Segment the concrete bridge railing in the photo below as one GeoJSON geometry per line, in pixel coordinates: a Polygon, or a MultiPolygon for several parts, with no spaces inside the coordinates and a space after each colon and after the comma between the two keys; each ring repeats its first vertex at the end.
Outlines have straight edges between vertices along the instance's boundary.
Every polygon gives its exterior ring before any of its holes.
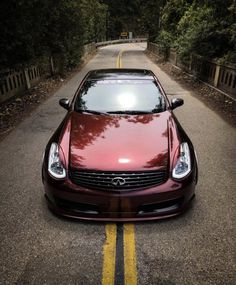
{"type": "MultiPolygon", "coordinates": [[[[183,62],[176,51],[176,50],[170,48],[168,59],[169,63],[170,62],[175,66],[177,66],[189,73],[194,75],[201,80],[224,92],[230,96],[231,98],[236,99],[236,66],[224,65],[219,64],[216,62],[208,60],[200,56],[196,55],[191,55],[189,62],[183,62]]],[[[158,57],[162,57],[162,53],[161,53],[157,44],[149,42],[147,46],[147,50],[152,53],[158,57]]]]}
{"type": "MultiPolygon", "coordinates": [[[[59,72],[61,63],[59,58],[55,57],[48,60],[48,66],[44,70],[37,66],[32,66],[27,68],[14,70],[4,71],[4,73],[0,74],[0,103],[1,103],[15,96],[22,94],[25,90],[29,89],[39,82],[43,78],[51,74],[55,74],[59,72]]],[[[84,53],[82,59],[91,54],[95,52],[97,48],[104,46],[113,44],[126,43],[139,42],[143,42],[147,40],[146,38],[137,38],[135,39],[121,39],[112,41],[108,41],[95,43],[91,43],[84,46],[84,53]]]]}
{"type": "Polygon", "coordinates": [[[147,38],[134,38],[132,39],[123,39],[113,40],[109,41],[99,42],[95,44],[97,48],[100,47],[108,45],[116,44],[129,43],[142,42],[146,42],[147,40],[147,38]]]}
{"type": "Polygon", "coordinates": [[[4,72],[4,76],[1,76],[0,81],[0,103],[5,101],[12,97],[13,97],[22,93],[27,89],[36,84],[41,80],[42,74],[40,70],[41,69],[36,66],[30,66],[32,67],[21,69],[19,69],[7,71],[4,72]]]}

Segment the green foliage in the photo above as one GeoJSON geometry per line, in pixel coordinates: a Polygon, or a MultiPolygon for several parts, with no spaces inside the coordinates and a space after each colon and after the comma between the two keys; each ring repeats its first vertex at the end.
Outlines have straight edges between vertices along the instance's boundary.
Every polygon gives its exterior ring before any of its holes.
{"type": "Polygon", "coordinates": [[[141,24],[142,22],[141,28],[144,34],[145,32],[149,34],[149,40],[153,42],[158,35],[160,31],[161,23],[161,12],[166,2],[167,1],[161,0],[151,0],[149,1],[143,0],[140,1],[141,13],[141,24]]]}
{"type": "Polygon", "coordinates": [[[161,19],[162,29],[169,32],[170,33],[174,36],[176,36],[177,29],[176,28],[178,24],[185,12],[188,8],[190,4],[189,5],[189,1],[183,0],[168,0],[162,11],[162,15],[161,19]]]}
{"type": "Polygon", "coordinates": [[[2,0],[0,3],[0,17],[1,21],[0,30],[1,37],[0,46],[0,67],[5,68],[17,64],[24,63],[28,62],[33,59],[37,56],[41,54],[42,50],[41,48],[42,47],[38,48],[40,40],[44,31],[43,22],[44,24],[44,3],[41,4],[40,1],[35,0],[33,1],[29,1],[23,0],[19,1],[9,0],[2,0]]]}
{"type": "Polygon", "coordinates": [[[88,42],[105,39],[106,30],[106,14],[107,6],[99,2],[99,0],[5,0],[1,0],[0,5],[0,17],[1,21],[0,30],[1,37],[0,46],[0,69],[15,67],[18,65],[24,65],[31,64],[38,59],[42,57],[49,57],[56,54],[61,56],[64,67],[73,66],[79,63],[83,50],[83,45],[88,42]]]}
{"type": "Polygon", "coordinates": [[[178,37],[176,41],[179,53],[184,57],[189,55],[194,52],[198,51],[198,54],[203,55],[207,54],[212,56],[216,52],[211,47],[212,43],[218,36],[217,26],[217,22],[215,21],[213,12],[212,8],[205,7],[198,7],[190,6],[183,16],[180,20],[177,26],[178,37]]]}
{"type": "Polygon", "coordinates": [[[188,58],[192,52],[206,57],[219,58],[236,62],[236,0],[125,0],[5,0],[0,0],[0,17],[1,21],[0,30],[1,37],[0,46],[0,69],[10,68],[19,65],[31,64],[39,58],[48,58],[52,55],[57,55],[57,58],[61,57],[63,66],[70,67],[79,63],[83,50],[83,45],[87,43],[119,38],[121,31],[132,31],[135,36],[149,34],[149,40],[157,42],[166,56],[170,47],[176,47],[183,58],[188,58]]]}
{"type": "Polygon", "coordinates": [[[225,61],[236,63],[236,19],[236,0],[233,0],[232,4],[231,5],[228,9],[230,18],[229,17],[230,24],[228,29],[230,36],[230,43],[232,47],[224,56],[225,61]]]}
{"type": "Polygon", "coordinates": [[[167,59],[168,58],[169,50],[173,45],[173,41],[174,41],[173,35],[169,32],[164,30],[162,30],[159,35],[156,39],[156,43],[159,45],[159,49],[162,54],[163,54],[165,59],[167,59]]]}
{"type": "Polygon", "coordinates": [[[82,53],[83,41],[83,36],[84,32],[82,23],[81,18],[81,9],[78,1],[60,0],[56,1],[48,1],[47,20],[44,25],[45,27],[45,32],[43,37],[42,42],[45,47],[50,55],[57,54],[63,55],[64,61],[65,66],[72,66],[76,65],[79,61],[82,53]]]}
{"type": "Polygon", "coordinates": [[[80,4],[82,11],[82,15],[84,31],[84,39],[85,43],[96,42],[105,40],[106,36],[106,23],[107,11],[108,7],[104,4],[99,2],[96,0],[80,0],[81,4],[80,4]]]}
{"type": "Polygon", "coordinates": [[[221,56],[221,54],[226,52],[229,48],[229,34],[227,30],[223,28],[222,24],[219,22],[215,16],[213,8],[205,6],[199,7],[192,5],[188,9],[180,20],[177,26],[177,31],[179,34],[176,42],[177,44],[179,53],[184,57],[188,56],[192,53],[197,53],[202,56],[213,57],[221,56]]]}
{"type": "Polygon", "coordinates": [[[107,20],[107,28],[108,26],[107,37],[109,39],[115,39],[119,38],[121,32],[127,32],[132,31],[135,36],[143,35],[147,33],[151,25],[153,31],[156,32],[154,28],[156,21],[158,24],[158,14],[155,14],[159,6],[159,2],[162,2],[162,0],[148,0],[150,1],[142,0],[104,0],[99,2],[105,3],[108,7],[107,20]]]}
{"type": "Polygon", "coordinates": [[[219,0],[168,0],[162,11],[161,32],[156,41],[162,49],[167,49],[170,47],[176,47],[183,60],[188,60],[188,59],[192,53],[198,54],[205,57],[212,58],[223,58],[227,60],[235,61],[236,26],[235,22],[236,16],[236,0],[227,0],[223,1],[219,0]]]}

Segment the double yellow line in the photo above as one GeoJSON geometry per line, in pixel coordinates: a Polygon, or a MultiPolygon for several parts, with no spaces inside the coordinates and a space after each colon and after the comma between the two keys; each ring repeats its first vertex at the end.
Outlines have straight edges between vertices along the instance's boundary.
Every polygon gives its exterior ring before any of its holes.
{"type": "MultiPolygon", "coordinates": [[[[105,229],[106,233],[106,240],[103,249],[103,264],[102,281],[102,285],[114,285],[116,278],[116,268],[120,266],[124,268],[123,285],[137,285],[137,266],[136,261],[135,238],[135,229],[134,224],[128,223],[121,226],[123,230],[122,244],[123,248],[123,264],[116,264],[116,262],[120,260],[117,256],[119,254],[117,245],[118,237],[117,224],[112,223],[106,225],[105,229]]],[[[118,55],[116,63],[116,68],[122,68],[122,55],[125,50],[121,50],[118,55]]]]}
{"type": "Polygon", "coordinates": [[[134,224],[124,224],[124,284],[127,285],[136,285],[137,283],[137,270],[136,260],[135,239],[135,229],[134,224]]]}
{"type": "Polygon", "coordinates": [[[106,239],[105,243],[103,247],[103,266],[102,281],[102,285],[112,285],[114,284],[115,276],[115,271],[116,251],[116,238],[117,228],[116,224],[107,224],[105,228],[106,234],[106,239]]]}
{"type": "Polygon", "coordinates": [[[124,51],[125,50],[120,50],[120,51],[117,57],[116,66],[118,68],[122,68],[122,55],[124,51]]]}
{"type": "Polygon", "coordinates": [[[123,284],[128,285],[137,285],[137,269],[136,260],[135,239],[135,229],[134,224],[126,224],[122,225],[123,227],[123,252],[124,264],[116,264],[117,259],[117,255],[120,252],[116,252],[117,246],[116,247],[117,237],[117,225],[112,223],[106,225],[106,240],[103,249],[103,266],[102,281],[102,285],[114,285],[116,277],[115,267],[120,266],[124,266],[123,284]]]}

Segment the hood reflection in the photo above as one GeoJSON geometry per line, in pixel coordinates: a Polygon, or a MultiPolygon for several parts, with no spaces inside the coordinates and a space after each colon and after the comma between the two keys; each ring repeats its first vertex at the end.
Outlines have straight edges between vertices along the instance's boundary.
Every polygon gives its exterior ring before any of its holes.
{"type": "Polygon", "coordinates": [[[71,116],[72,126],[70,140],[70,162],[72,167],[107,170],[109,169],[122,170],[126,168],[131,169],[139,169],[161,167],[166,167],[168,159],[168,150],[167,124],[168,114],[164,113],[160,114],[134,115],[100,115],[82,114],[73,112],[71,116]]]}

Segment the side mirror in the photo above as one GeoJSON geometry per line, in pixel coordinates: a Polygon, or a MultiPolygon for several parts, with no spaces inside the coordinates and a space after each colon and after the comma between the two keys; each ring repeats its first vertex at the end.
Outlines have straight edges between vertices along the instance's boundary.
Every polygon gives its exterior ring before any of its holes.
{"type": "Polygon", "coordinates": [[[59,105],[66,109],[67,110],[69,110],[70,104],[70,100],[68,99],[63,98],[65,99],[60,99],[59,101],[59,105]]]}
{"type": "Polygon", "coordinates": [[[180,98],[175,98],[171,100],[171,108],[172,110],[178,107],[183,105],[184,104],[184,100],[180,98]]]}

